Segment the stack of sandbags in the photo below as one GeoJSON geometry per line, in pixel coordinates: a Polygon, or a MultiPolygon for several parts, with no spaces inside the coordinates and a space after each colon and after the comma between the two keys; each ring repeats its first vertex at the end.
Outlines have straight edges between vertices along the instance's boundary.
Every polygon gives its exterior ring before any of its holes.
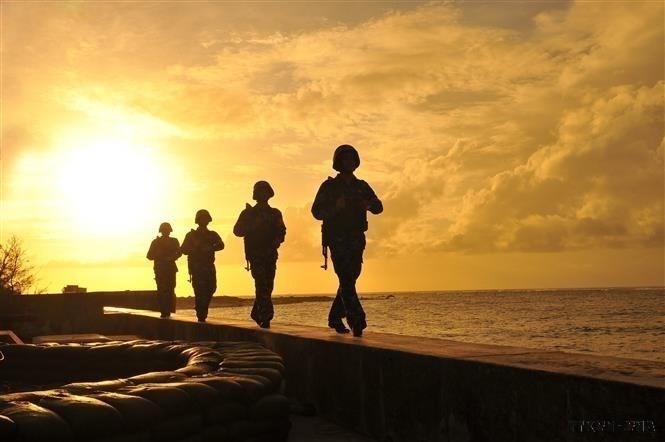
{"type": "Polygon", "coordinates": [[[0,346],[7,359],[0,364],[0,379],[7,375],[19,385],[62,383],[56,388],[11,393],[0,396],[0,441],[143,441],[286,441],[289,429],[289,404],[283,393],[284,366],[279,356],[257,344],[241,342],[212,342],[198,343],[151,341],[133,341],[82,345],[0,346]],[[76,375],[91,382],[70,382],[76,375]],[[127,377],[114,376],[114,372],[132,375],[127,377]],[[99,369],[93,373],[87,370],[99,369]]]}

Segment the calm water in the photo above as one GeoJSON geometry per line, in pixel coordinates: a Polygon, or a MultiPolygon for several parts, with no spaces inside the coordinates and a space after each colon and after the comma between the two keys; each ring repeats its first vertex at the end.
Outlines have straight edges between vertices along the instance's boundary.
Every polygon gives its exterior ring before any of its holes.
{"type": "MultiPolygon", "coordinates": [[[[360,294],[367,316],[368,330],[404,335],[450,339],[458,341],[537,348],[661,361],[665,362],[665,289],[622,288],[618,289],[591,289],[569,290],[452,292],[360,294]]],[[[303,302],[294,304],[276,305],[273,326],[277,328],[281,324],[299,324],[326,327],[330,302],[303,302]]],[[[219,319],[249,319],[250,306],[211,309],[210,316],[219,319]]]]}

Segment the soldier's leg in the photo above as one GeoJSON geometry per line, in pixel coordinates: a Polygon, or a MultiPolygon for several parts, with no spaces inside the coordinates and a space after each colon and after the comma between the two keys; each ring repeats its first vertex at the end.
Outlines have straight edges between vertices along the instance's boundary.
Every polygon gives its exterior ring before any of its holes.
{"type": "Polygon", "coordinates": [[[205,284],[205,280],[204,276],[201,272],[197,271],[191,273],[192,286],[194,290],[195,300],[195,309],[197,317],[200,321],[201,317],[201,313],[203,310],[203,301],[205,297],[205,293],[206,289],[205,284]]]}
{"type": "Polygon", "coordinates": [[[341,329],[345,328],[343,324],[342,320],[346,315],[343,303],[341,297],[341,285],[337,291],[336,295],[330,309],[328,317],[328,324],[330,328],[341,329]]]}
{"type": "Polygon", "coordinates": [[[270,257],[253,259],[251,263],[251,269],[252,275],[255,281],[255,300],[251,316],[260,326],[264,327],[269,326],[269,322],[273,319],[274,313],[274,309],[271,297],[274,285],[274,280],[276,269],[276,259],[270,257]]]}
{"type": "Polygon", "coordinates": [[[155,278],[157,286],[157,299],[160,313],[162,317],[166,317],[168,314],[168,304],[166,298],[168,294],[168,286],[167,281],[164,274],[161,272],[155,271],[155,278]]]}
{"type": "Polygon", "coordinates": [[[341,300],[343,304],[349,326],[359,335],[366,326],[365,313],[359,300],[356,290],[356,281],[360,274],[362,266],[362,253],[364,249],[364,234],[363,236],[344,238],[334,243],[334,247],[331,247],[334,267],[339,279],[340,287],[338,291],[341,300]]]}
{"type": "Polygon", "coordinates": [[[342,321],[346,316],[346,311],[342,297],[342,280],[340,275],[344,275],[345,261],[345,254],[343,248],[343,242],[336,238],[334,238],[330,245],[331,258],[334,270],[338,278],[339,283],[336,295],[330,309],[328,317],[328,323],[329,327],[334,329],[339,333],[348,333],[349,330],[342,321]]]}
{"type": "Polygon", "coordinates": [[[340,281],[342,288],[342,298],[346,311],[348,324],[355,332],[358,330],[362,331],[366,326],[365,312],[360,302],[356,289],[356,282],[361,269],[362,263],[360,256],[352,256],[344,274],[340,277],[340,281]]]}
{"type": "Polygon", "coordinates": [[[202,273],[202,283],[201,296],[197,298],[197,318],[201,321],[205,321],[208,315],[209,305],[212,297],[216,290],[216,271],[214,266],[205,269],[202,273]]]}
{"type": "Polygon", "coordinates": [[[176,309],[176,296],[175,292],[176,280],[176,272],[171,271],[168,275],[168,282],[167,280],[168,288],[168,296],[166,301],[167,307],[166,312],[168,316],[172,313],[175,313],[176,309]]]}

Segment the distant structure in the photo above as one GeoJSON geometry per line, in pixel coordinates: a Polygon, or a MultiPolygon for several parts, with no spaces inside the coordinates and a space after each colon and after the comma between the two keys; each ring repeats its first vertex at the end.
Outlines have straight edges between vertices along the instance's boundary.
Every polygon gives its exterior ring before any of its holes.
{"type": "Polygon", "coordinates": [[[63,286],[62,293],[85,293],[87,292],[87,288],[83,287],[79,287],[78,285],[68,285],[64,287],[63,286]]]}

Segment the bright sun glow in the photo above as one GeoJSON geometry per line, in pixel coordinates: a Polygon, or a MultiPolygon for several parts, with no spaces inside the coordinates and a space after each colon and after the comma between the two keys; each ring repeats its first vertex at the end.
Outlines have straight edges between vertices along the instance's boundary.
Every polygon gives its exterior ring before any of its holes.
{"type": "Polygon", "coordinates": [[[84,232],[93,233],[121,234],[130,232],[150,221],[153,214],[161,209],[161,191],[166,180],[154,155],[150,149],[122,137],[99,138],[77,140],[75,147],[65,148],[58,161],[56,175],[63,205],[75,226],[84,232]]]}

